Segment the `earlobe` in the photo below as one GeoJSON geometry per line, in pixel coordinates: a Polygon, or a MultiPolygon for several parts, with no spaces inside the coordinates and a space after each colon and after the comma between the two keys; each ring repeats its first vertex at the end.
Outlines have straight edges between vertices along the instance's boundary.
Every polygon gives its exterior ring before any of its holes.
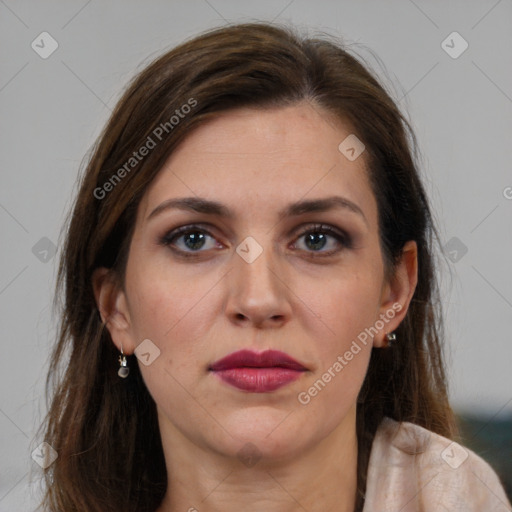
{"type": "Polygon", "coordinates": [[[381,331],[374,339],[374,346],[378,347],[387,346],[387,340],[386,335],[393,332],[400,324],[406,315],[417,285],[418,260],[417,255],[417,245],[415,241],[408,241],[404,246],[400,260],[396,267],[393,277],[390,280],[384,287],[381,299],[380,318],[384,320],[385,326],[381,331]]]}
{"type": "Polygon", "coordinates": [[[132,353],[134,349],[133,344],[129,335],[130,323],[130,318],[127,306],[124,292],[120,289],[113,276],[111,270],[104,268],[98,268],[93,272],[92,281],[96,304],[101,316],[102,321],[110,332],[112,340],[119,350],[123,349],[124,353],[128,354],[132,353]]]}

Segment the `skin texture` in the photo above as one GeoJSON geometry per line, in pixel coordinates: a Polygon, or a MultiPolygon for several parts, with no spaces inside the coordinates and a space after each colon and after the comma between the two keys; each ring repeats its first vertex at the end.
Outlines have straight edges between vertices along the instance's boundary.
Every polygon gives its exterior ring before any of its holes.
{"type": "Polygon", "coordinates": [[[146,338],[159,348],[161,354],[148,367],[138,362],[145,382],[156,403],[169,478],[168,492],[158,512],[197,510],[295,511],[299,509],[353,511],[356,485],[357,451],[355,416],[357,396],[365,376],[372,347],[385,345],[385,334],[397,328],[406,313],[417,282],[417,244],[408,241],[393,280],[386,282],[378,234],[377,204],[366,175],[364,155],[351,162],[337,148],[351,132],[349,127],[331,119],[319,108],[303,102],[294,106],[268,110],[240,109],[224,113],[191,133],[168,160],[141,200],[128,260],[124,288],[118,290],[106,269],[98,269],[93,276],[96,300],[116,346],[129,355],[146,338]],[[241,348],[261,351],[271,348],[286,352],[309,369],[299,379],[271,393],[248,393],[229,386],[207,370],[210,364],[241,348]],[[296,396],[311,387],[349,348],[358,335],[398,303],[403,307],[353,358],[307,405],[300,404],[296,396]],[[298,200],[323,198],[339,194],[358,205],[366,218],[342,208],[285,218],[276,212],[298,200]],[[233,211],[233,219],[173,209],[165,210],[148,220],[151,211],[170,198],[197,197],[221,202],[233,211]],[[199,255],[186,260],[159,241],[174,228],[200,222],[208,233],[202,245],[188,235],[174,240],[174,247],[199,255]],[[353,247],[345,247],[330,234],[317,246],[299,231],[320,223],[348,233],[353,247]],[[250,264],[235,251],[247,236],[253,237],[264,251],[250,264]],[[251,442],[259,460],[249,467],[237,454],[251,442]]]}

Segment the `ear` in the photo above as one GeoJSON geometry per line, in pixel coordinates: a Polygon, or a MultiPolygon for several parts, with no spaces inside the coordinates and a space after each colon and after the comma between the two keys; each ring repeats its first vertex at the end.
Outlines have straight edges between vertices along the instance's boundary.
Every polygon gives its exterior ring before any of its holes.
{"type": "Polygon", "coordinates": [[[110,333],[112,340],[120,352],[122,346],[124,353],[128,355],[132,354],[135,348],[130,330],[131,326],[130,317],[125,294],[120,288],[115,279],[110,269],[104,268],[99,268],[93,271],[92,282],[96,303],[102,319],[110,333]]]}
{"type": "Polygon", "coordinates": [[[408,241],[404,246],[400,260],[396,267],[394,274],[384,285],[382,289],[381,300],[381,306],[379,310],[379,320],[386,325],[374,336],[374,347],[383,347],[387,345],[386,334],[393,332],[400,324],[406,315],[411,300],[417,285],[417,269],[418,265],[417,254],[417,245],[415,241],[408,241]]]}

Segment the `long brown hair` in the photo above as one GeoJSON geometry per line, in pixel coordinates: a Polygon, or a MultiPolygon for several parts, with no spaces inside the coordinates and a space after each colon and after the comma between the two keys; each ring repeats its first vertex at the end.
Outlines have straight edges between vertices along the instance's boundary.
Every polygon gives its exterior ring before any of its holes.
{"type": "Polygon", "coordinates": [[[50,400],[44,438],[58,453],[58,459],[45,471],[47,492],[43,501],[46,511],[115,512],[154,512],[166,492],[167,476],[154,403],[142,379],[136,361],[132,361],[129,379],[118,378],[117,351],[97,310],[91,280],[95,268],[109,267],[122,285],[137,208],[143,194],[173,150],[192,129],[221,112],[243,106],[273,108],[305,101],[350,125],[366,147],[365,162],[378,207],[380,240],[387,277],[391,276],[406,241],[415,240],[418,248],[418,283],[406,316],[396,331],[399,342],[391,349],[374,349],[357,403],[358,471],[357,511],[362,510],[369,456],[376,429],[384,416],[417,424],[449,438],[456,432],[456,423],[448,403],[442,353],[443,323],[435,270],[434,242],[440,242],[416,164],[416,141],[410,125],[374,75],[340,43],[327,38],[304,38],[295,29],[263,23],[250,23],[212,30],[180,45],[155,60],[132,80],[99,138],[80,180],[79,189],[67,229],[57,280],[56,297],[63,297],[60,330],[48,373],[47,390],[50,400]],[[150,137],[155,145],[143,158],[132,161],[133,153],[148,143],[150,137]]]}

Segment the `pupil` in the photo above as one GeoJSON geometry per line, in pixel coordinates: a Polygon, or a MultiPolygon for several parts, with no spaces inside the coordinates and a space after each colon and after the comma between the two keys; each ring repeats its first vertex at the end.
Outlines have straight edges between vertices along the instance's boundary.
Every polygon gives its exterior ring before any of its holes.
{"type": "Polygon", "coordinates": [[[203,233],[199,233],[195,233],[189,234],[185,236],[185,242],[188,247],[192,249],[198,249],[203,245],[204,241],[204,235],[203,233]],[[191,244],[187,243],[188,240],[192,240],[191,244]]]}
{"type": "Polygon", "coordinates": [[[325,235],[321,233],[317,233],[315,234],[309,234],[309,235],[306,240],[306,244],[308,241],[312,241],[314,247],[309,248],[320,249],[324,246],[325,240],[325,235]]]}

